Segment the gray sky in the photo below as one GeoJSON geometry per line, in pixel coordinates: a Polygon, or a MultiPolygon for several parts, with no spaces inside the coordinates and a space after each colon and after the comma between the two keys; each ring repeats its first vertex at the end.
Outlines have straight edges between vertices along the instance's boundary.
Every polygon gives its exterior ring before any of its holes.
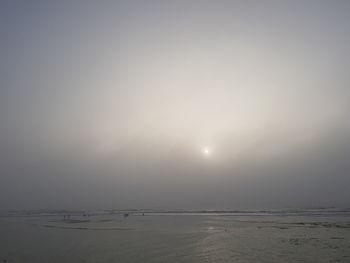
{"type": "Polygon", "coordinates": [[[104,1],[5,1],[0,2],[0,166],[0,209],[41,208],[120,208],[137,207],[190,208],[258,208],[314,206],[350,206],[350,117],[350,73],[350,1],[104,1]]]}

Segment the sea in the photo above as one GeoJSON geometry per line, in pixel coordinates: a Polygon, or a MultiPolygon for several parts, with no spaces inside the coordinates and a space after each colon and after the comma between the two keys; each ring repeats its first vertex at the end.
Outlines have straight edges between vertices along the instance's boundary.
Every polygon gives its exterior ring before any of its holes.
{"type": "Polygon", "coordinates": [[[350,209],[319,208],[315,209],[255,210],[186,210],[134,209],[93,211],[53,210],[0,211],[0,263],[10,263],[14,262],[33,263],[64,262],[68,263],[155,262],[186,262],[190,263],[217,262],[240,262],[244,263],[265,262],[350,262],[350,209]]]}

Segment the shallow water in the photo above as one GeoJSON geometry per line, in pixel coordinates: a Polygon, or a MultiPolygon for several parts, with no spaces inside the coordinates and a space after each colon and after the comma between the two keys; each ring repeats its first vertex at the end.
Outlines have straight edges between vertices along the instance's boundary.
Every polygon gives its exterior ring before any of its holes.
{"type": "Polygon", "coordinates": [[[145,216],[135,213],[126,218],[119,214],[105,214],[88,216],[74,215],[64,220],[62,215],[32,215],[0,216],[0,262],[24,262],[28,263],[55,262],[177,262],[350,262],[350,218],[348,214],[299,214],[293,215],[287,214],[268,214],[264,215],[256,213],[246,215],[242,214],[214,213],[207,214],[195,213],[146,213],[145,216]]]}

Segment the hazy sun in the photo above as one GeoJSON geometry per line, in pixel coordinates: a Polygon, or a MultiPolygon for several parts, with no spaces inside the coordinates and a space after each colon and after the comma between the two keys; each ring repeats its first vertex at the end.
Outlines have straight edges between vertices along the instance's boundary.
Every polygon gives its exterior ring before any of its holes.
{"type": "Polygon", "coordinates": [[[209,148],[208,147],[204,147],[202,150],[203,155],[208,156],[212,153],[211,152],[209,148]]]}

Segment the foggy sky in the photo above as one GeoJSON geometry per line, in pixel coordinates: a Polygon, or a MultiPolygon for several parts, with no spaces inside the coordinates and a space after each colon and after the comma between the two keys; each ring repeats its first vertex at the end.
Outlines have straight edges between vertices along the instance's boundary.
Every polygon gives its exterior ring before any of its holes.
{"type": "Polygon", "coordinates": [[[0,2],[0,209],[73,208],[257,208],[334,206],[350,206],[350,73],[350,2],[344,1],[102,1],[15,1],[0,2]],[[210,147],[210,156],[203,156],[203,147],[210,147]]]}

